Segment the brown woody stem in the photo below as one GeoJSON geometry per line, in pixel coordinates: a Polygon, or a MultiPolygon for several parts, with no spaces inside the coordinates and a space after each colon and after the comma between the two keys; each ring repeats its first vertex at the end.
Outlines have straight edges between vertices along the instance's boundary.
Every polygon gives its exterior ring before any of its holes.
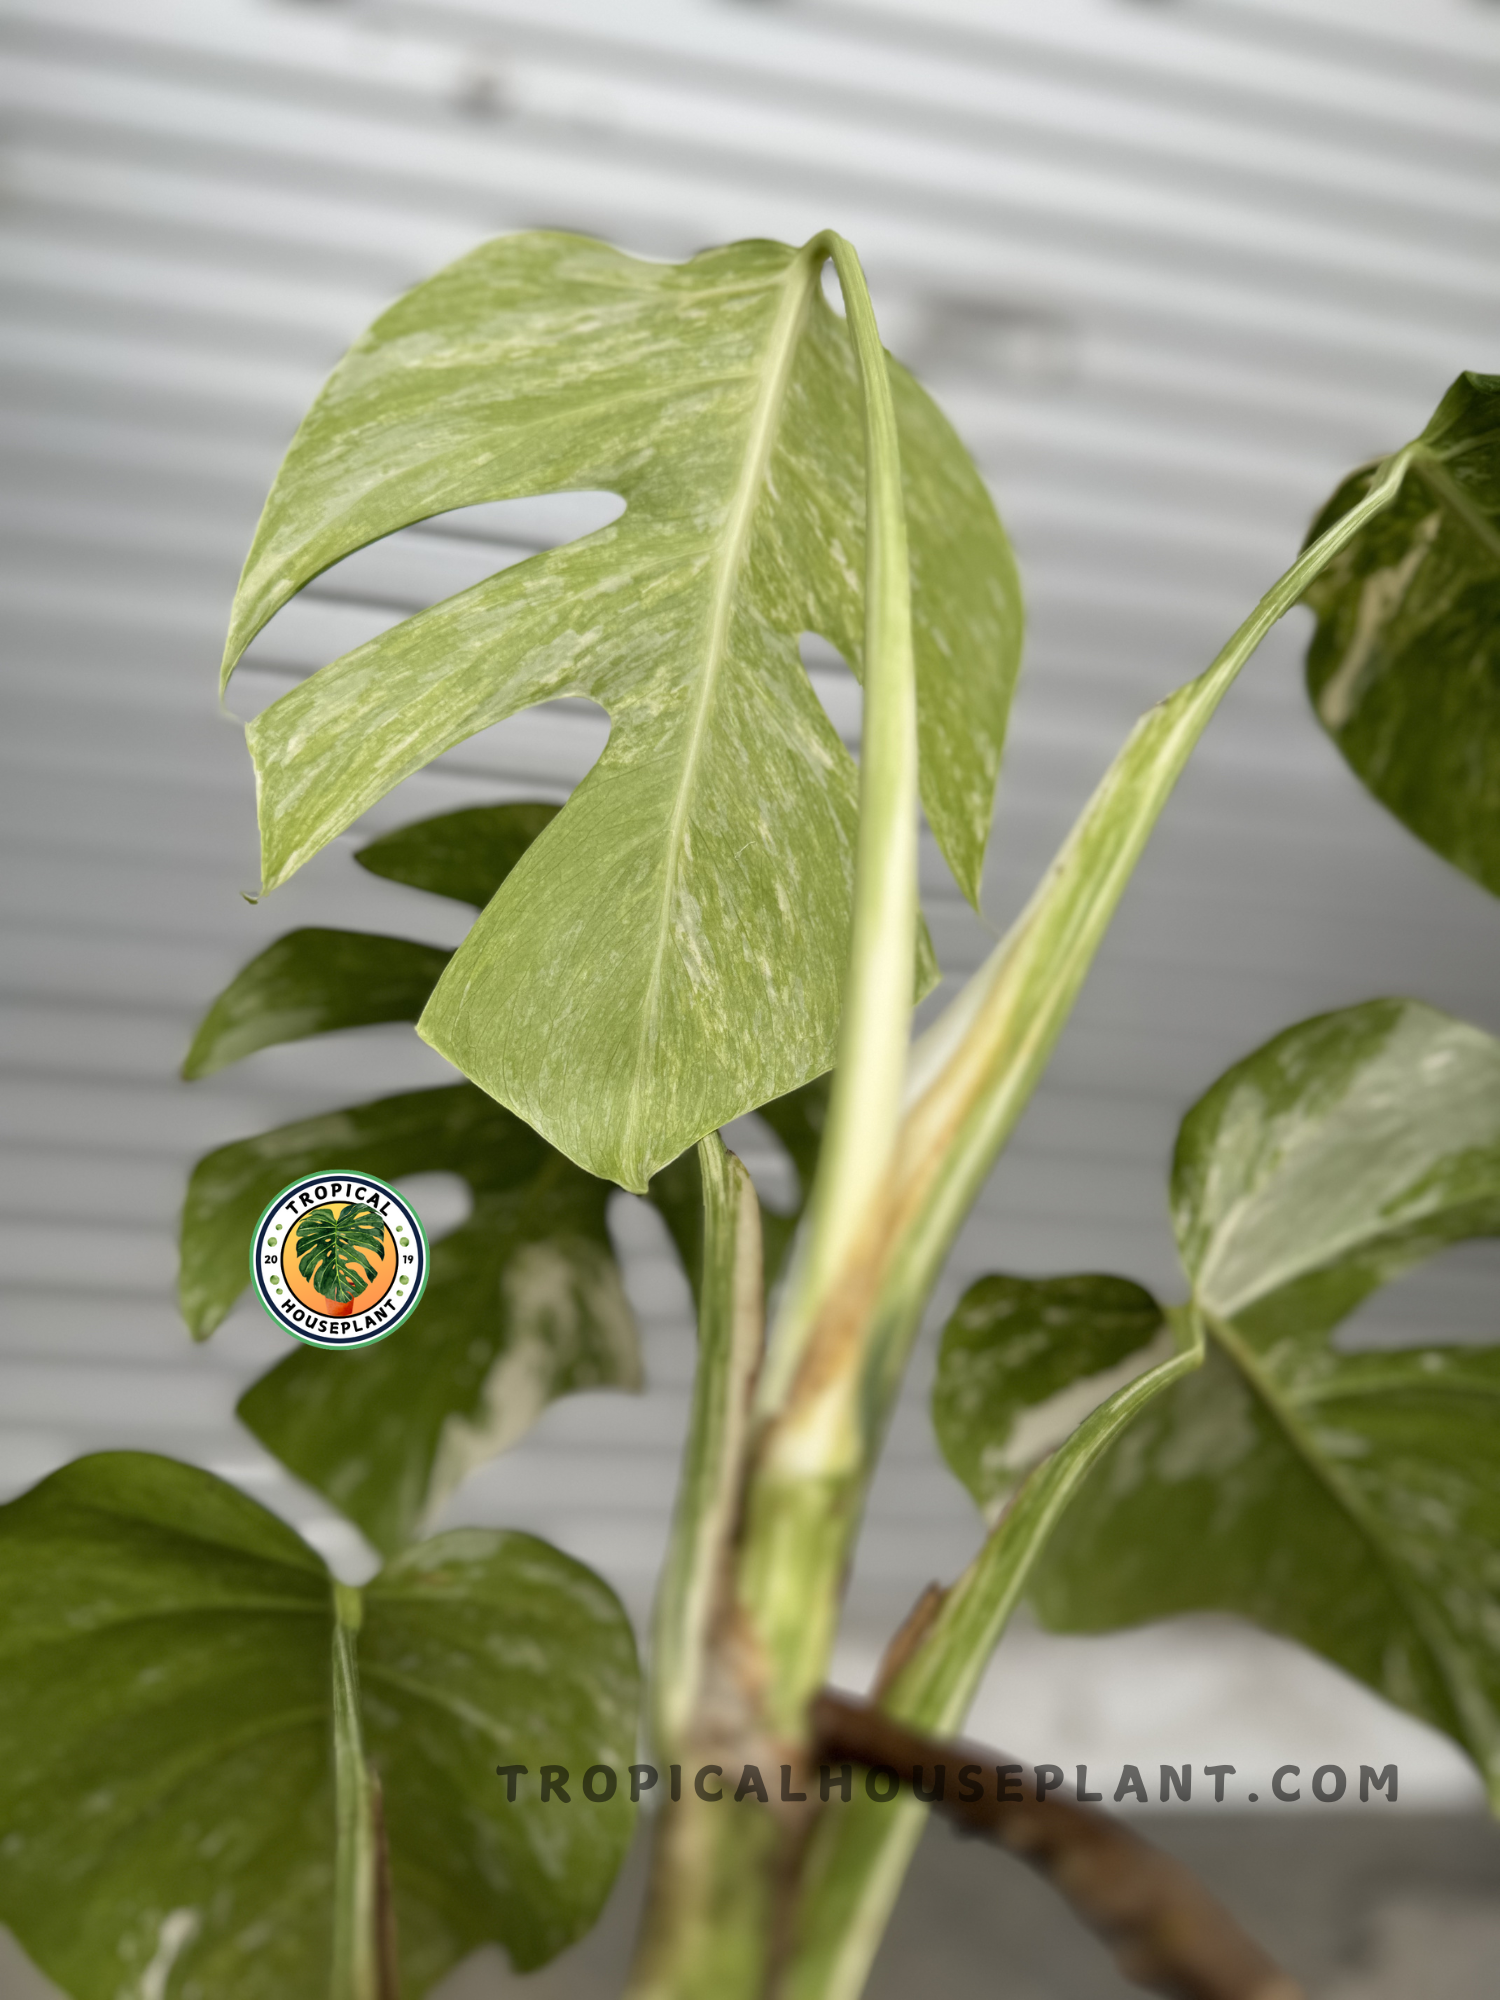
{"type": "MultiPolygon", "coordinates": [[[[988,1791],[972,1802],[947,1792],[936,1806],[970,1836],[983,1837],[1010,1850],[1042,1874],[1113,1951],[1119,1971],[1132,1983],[1173,2000],[1302,2000],[1302,1989],[1270,1959],[1186,1867],[1135,1835],[1109,1815],[1057,1798],[1000,1801],[988,1791]]],[[[877,1709],[825,1690],[812,1707],[818,1758],[910,1773],[914,1767],[1003,1764],[1007,1759],[995,1750],[920,1735],[877,1709]]]]}

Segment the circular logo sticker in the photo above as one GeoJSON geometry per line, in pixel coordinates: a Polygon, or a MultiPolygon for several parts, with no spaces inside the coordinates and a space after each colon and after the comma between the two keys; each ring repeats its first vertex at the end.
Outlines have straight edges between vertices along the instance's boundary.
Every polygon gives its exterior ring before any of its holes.
{"type": "Polygon", "coordinates": [[[401,1325],[419,1302],[428,1276],[428,1244],[416,1211],[393,1189],[373,1176],[337,1171],[303,1177],[282,1190],[261,1216],[250,1245],[252,1282],[265,1309],[282,1329],[301,1341],[324,1347],[359,1347],[383,1339],[401,1325]]]}

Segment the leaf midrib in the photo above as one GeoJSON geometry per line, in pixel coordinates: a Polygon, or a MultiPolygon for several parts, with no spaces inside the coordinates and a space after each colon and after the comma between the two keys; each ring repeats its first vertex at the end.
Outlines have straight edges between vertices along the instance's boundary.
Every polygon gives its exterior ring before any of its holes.
{"type": "Polygon", "coordinates": [[[1453,477],[1437,453],[1427,446],[1413,452],[1412,467],[1426,480],[1437,496],[1460,520],[1493,559],[1500,559],[1500,535],[1453,477]]]}
{"type": "Polygon", "coordinates": [[[783,279],[784,295],[766,344],[764,380],[749,425],[739,475],[730,504],[720,548],[698,692],[667,836],[662,889],[651,968],[639,1020],[626,1149],[638,1153],[643,1073],[649,1065],[659,1009],[662,977],[689,806],[726,650],[737,585],[750,540],[758,497],[768,467],[803,322],[822,258],[804,249],[790,264],[783,279]]]}
{"type": "Polygon", "coordinates": [[[1412,1585],[1397,1552],[1390,1550],[1356,1493],[1351,1492],[1325,1457],[1317,1451],[1291,1402],[1279,1393],[1252,1351],[1230,1323],[1199,1304],[1199,1310],[1207,1330],[1278,1425],[1290,1446],[1362,1537],[1378,1567],[1412,1623],[1462,1724],[1485,1744],[1480,1757],[1487,1780],[1492,1777],[1496,1737],[1495,1728],[1481,1729],[1473,1712],[1476,1690],[1472,1676],[1441,1626],[1436,1626],[1427,1598],[1412,1585]]]}

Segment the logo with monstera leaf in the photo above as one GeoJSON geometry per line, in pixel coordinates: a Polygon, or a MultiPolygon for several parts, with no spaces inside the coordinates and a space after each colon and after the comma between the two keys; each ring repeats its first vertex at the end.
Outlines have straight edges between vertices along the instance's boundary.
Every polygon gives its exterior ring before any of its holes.
{"type": "Polygon", "coordinates": [[[264,1211],[251,1240],[251,1270],[256,1292],[269,1315],[292,1337],[321,1347],[358,1347],[385,1338],[409,1316],[422,1295],[428,1271],[428,1246],[422,1225],[410,1203],[387,1183],[367,1174],[339,1171],[306,1176],[283,1189],[264,1211]]]}

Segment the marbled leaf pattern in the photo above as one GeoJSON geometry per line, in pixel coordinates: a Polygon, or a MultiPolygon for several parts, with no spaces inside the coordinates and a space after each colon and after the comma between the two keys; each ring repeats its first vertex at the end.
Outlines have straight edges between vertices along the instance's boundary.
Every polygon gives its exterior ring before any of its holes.
{"type": "MultiPolygon", "coordinates": [[[[264,711],[248,732],[259,778],[264,880],[272,888],[402,779],[454,744],[532,703],[567,694],[597,700],[613,723],[606,752],[484,912],[435,992],[420,1029],[450,1060],[584,1167],[635,1190],[703,1134],[813,1078],[833,1063],[849,928],[856,775],[799,662],[798,634],[818,631],[860,669],[864,499],[859,385],[845,328],[820,291],[822,254],[759,241],[707,252],[680,266],[640,262],[587,239],[539,232],[493,242],[411,291],[354,346],[305,420],[272,491],[237,596],[224,673],[279,605],[339,558],[410,522],[476,502],[562,490],[609,489],[627,501],[622,518],[583,540],[522,562],[336,660],[264,711]]],[[[964,892],[975,899],[1021,633],[1019,591],[1004,534],[968,457],[930,400],[893,362],[911,550],[923,806],[964,892]]]]}

